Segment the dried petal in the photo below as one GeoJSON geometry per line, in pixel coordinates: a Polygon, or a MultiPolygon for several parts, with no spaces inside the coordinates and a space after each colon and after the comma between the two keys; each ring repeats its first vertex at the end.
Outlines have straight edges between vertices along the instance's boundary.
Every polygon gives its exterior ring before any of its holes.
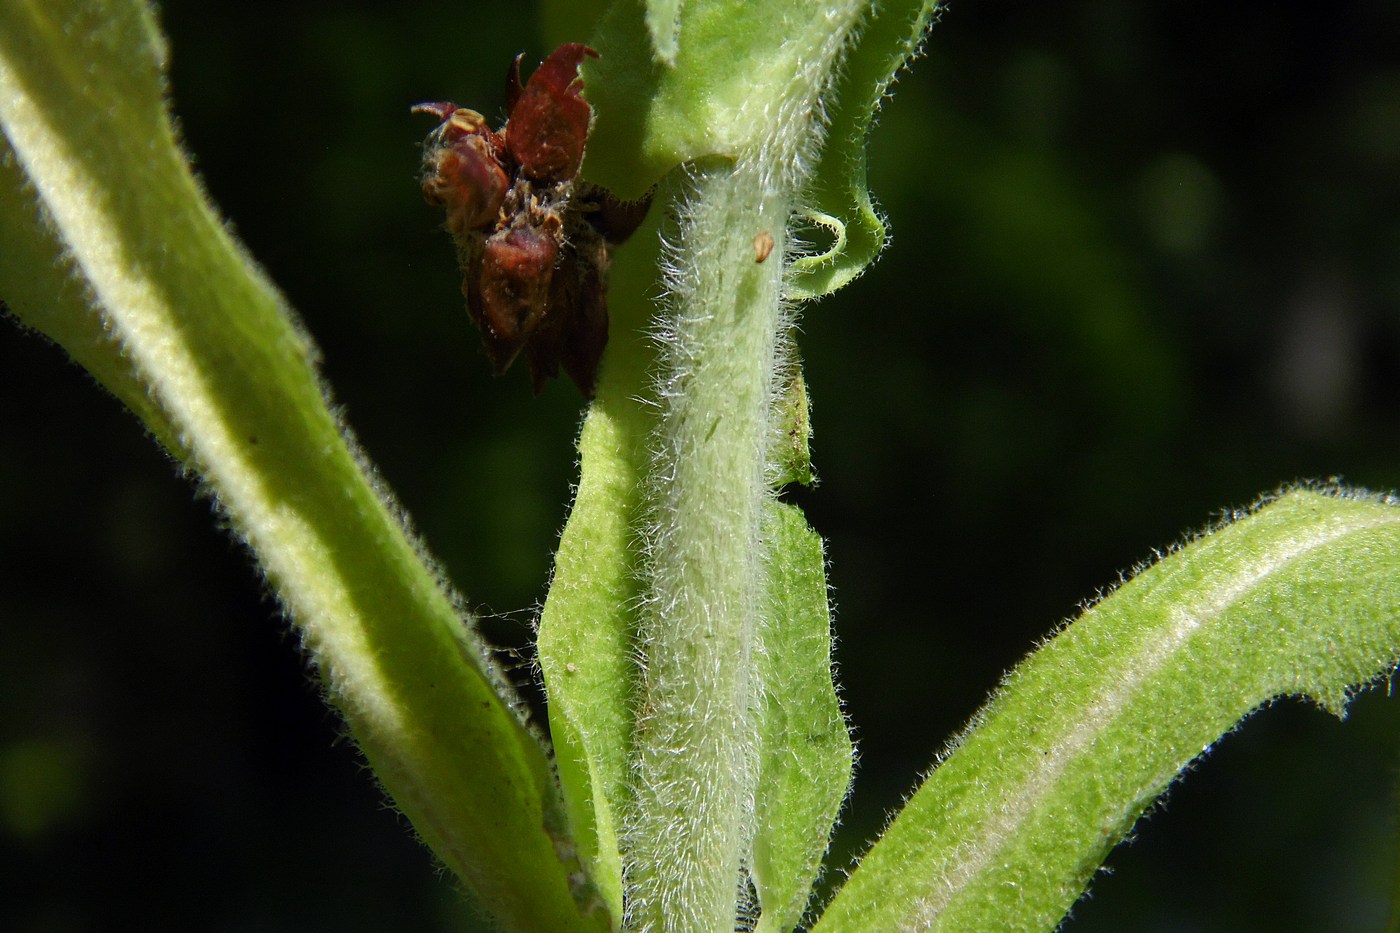
{"type": "Polygon", "coordinates": [[[571,301],[572,312],[569,317],[559,356],[563,368],[584,395],[591,399],[595,390],[599,365],[608,340],[609,326],[605,281],[608,262],[606,249],[598,243],[598,250],[590,257],[580,256],[574,266],[571,301]]]}
{"type": "Polygon", "coordinates": [[[541,322],[526,349],[534,387],[537,395],[547,379],[557,376],[561,365],[585,397],[593,398],[601,358],[608,339],[609,318],[606,300],[606,276],[610,260],[607,244],[599,235],[575,216],[551,284],[549,312],[541,322]]]}
{"type": "Polygon", "coordinates": [[[520,64],[525,54],[521,53],[514,58],[508,71],[505,95],[506,99],[506,113],[509,114],[513,112],[523,93],[523,87],[520,75],[520,64]]]}
{"type": "Polygon", "coordinates": [[[526,176],[538,181],[556,182],[571,179],[577,174],[582,158],[592,113],[591,107],[582,97],[578,69],[585,57],[598,57],[595,51],[581,44],[571,43],[561,46],[547,58],[531,76],[511,110],[505,133],[508,150],[526,176]]]}

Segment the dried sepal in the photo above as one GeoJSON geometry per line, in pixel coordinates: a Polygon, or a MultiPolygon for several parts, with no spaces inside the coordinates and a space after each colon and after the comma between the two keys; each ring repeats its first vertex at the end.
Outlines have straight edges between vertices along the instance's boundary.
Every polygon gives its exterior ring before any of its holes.
{"type": "Polygon", "coordinates": [[[648,192],[644,198],[633,201],[620,200],[607,189],[584,182],[579,184],[576,197],[589,224],[612,246],[622,245],[644,221],[651,203],[652,193],[648,192]]]}

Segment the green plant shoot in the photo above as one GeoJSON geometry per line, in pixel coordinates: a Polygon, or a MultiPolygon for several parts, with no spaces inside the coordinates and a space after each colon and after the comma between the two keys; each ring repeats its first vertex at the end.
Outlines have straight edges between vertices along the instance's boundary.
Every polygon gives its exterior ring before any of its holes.
{"type": "Polygon", "coordinates": [[[425,843],[503,929],[522,931],[966,931],[1056,929],[1113,847],[1189,763],[1271,698],[1301,695],[1342,716],[1350,696],[1400,663],[1400,513],[1392,500],[1334,488],[1286,491],[1141,570],[1018,665],[826,904],[813,900],[830,836],[850,783],[854,750],[833,682],[825,549],[783,488],[812,482],[806,390],[793,335],[801,304],[852,282],[885,244],[885,222],[866,189],[864,145],[877,106],[922,42],[937,11],[933,0],[662,0],[546,5],[549,33],[596,49],[580,73],[593,117],[580,177],[627,200],[653,194],[652,216],[615,255],[607,288],[612,333],[579,438],[580,477],[538,629],[538,661],[548,693],[548,743],[530,727],[483,639],[327,399],[314,346],[279,293],[230,234],[192,174],[164,101],[166,48],[150,8],[138,0],[16,0],[0,6],[0,294],[16,320],[60,344],[128,407],[198,483],[259,563],[376,777],[425,843]],[[820,246],[798,242],[814,225],[831,239],[820,246]]]}

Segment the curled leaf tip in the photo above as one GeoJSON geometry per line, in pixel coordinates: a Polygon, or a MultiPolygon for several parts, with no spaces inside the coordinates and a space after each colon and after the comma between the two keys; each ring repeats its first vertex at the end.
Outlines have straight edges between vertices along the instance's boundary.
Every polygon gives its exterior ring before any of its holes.
{"type": "Polygon", "coordinates": [[[834,91],[835,104],[831,107],[828,138],[808,193],[809,207],[805,215],[809,223],[827,228],[836,240],[827,250],[796,260],[788,287],[789,296],[796,299],[816,298],[835,291],[859,276],[872,263],[889,239],[886,223],[872,201],[867,187],[865,146],[874,115],[884,101],[895,78],[919,52],[926,35],[943,8],[937,0],[898,0],[878,6],[869,16],[834,91]]]}

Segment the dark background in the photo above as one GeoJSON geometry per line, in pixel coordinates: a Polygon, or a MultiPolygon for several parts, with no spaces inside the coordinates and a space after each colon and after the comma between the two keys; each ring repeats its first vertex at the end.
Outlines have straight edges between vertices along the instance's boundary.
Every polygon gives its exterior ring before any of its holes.
{"type": "MultiPolygon", "coordinates": [[[[835,861],[846,863],[1013,662],[1118,573],[1220,514],[1286,482],[1333,477],[1379,490],[1400,488],[1400,7],[1391,0],[1322,3],[955,2],[883,114],[871,147],[871,186],[892,220],[895,239],[877,266],[843,293],[804,309],[800,342],[813,403],[819,487],[801,501],[830,545],[841,683],[862,756],[835,861]]],[[[382,799],[308,678],[293,635],[241,549],[129,416],[50,346],[4,325],[0,346],[0,930],[471,930],[470,910],[382,799]]],[[[167,2],[175,109],[205,185],[321,343],[325,374],[359,438],[501,646],[524,646],[568,500],[581,399],[562,382],[532,400],[524,372],[493,381],[461,304],[452,248],[416,192],[418,144],[428,127],[407,105],[451,98],[497,113],[505,64],[519,50],[542,57],[530,5],[272,3],[167,2]]],[[[1360,699],[1346,725],[1296,701],[1280,703],[1219,744],[1113,858],[1068,930],[1379,930],[1394,877],[1398,707],[1380,689],[1360,699]]]]}

